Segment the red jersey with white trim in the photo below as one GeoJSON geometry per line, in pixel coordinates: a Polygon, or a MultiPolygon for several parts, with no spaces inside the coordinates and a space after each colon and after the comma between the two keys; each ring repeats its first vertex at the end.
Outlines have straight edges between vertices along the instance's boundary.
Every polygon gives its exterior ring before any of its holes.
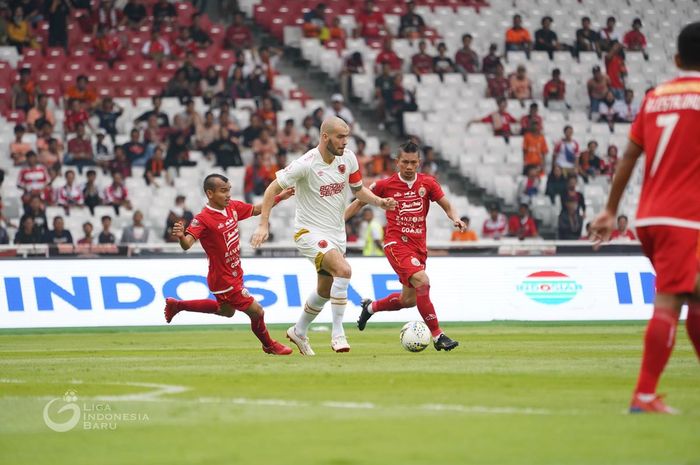
{"type": "Polygon", "coordinates": [[[396,210],[386,210],[387,223],[384,244],[395,243],[399,245],[408,245],[414,250],[427,254],[426,237],[426,221],[431,201],[439,201],[445,195],[435,177],[417,172],[415,181],[409,182],[402,179],[398,172],[390,177],[376,181],[370,188],[377,196],[384,198],[394,198],[397,202],[396,210]]]}
{"type": "Polygon", "coordinates": [[[660,85],[646,95],[639,113],[630,130],[630,139],[643,148],[646,155],[644,178],[637,215],[636,226],[665,225],[700,229],[700,137],[698,133],[700,126],[700,72],[684,72],[677,78],[660,85]]]}
{"type": "Polygon", "coordinates": [[[238,222],[251,217],[253,212],[253,205],[231,199],[224,210],[217,210],[207,205],[195,217],[187,228],[186,233],[199,240],[208,257],[209,263],[209,269],[207,280],[210,291],[215,294],[233,290],[237,291],[243,288],[243,271],[240,264],[240,240],[238,222]]]}

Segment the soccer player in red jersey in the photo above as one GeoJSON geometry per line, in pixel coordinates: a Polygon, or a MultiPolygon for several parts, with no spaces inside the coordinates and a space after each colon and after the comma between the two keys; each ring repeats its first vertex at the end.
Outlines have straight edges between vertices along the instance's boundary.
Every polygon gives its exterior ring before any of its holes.
{"type": "Polygon", "coordinates": [[[615,174],[606,208],[595,220],[592,226],[595,238],[599,242],[610,238],[621,197],[639,157],[646,152],[643,185],[638,208],[636,226],[644,253],[650,260],[656,271],[656,292],[653,315],[646,330],[641,369],[630,407],[631,412],[674,413],[674,409],[666,406],[656,391],[659,379],[670,357],[675,340],[676,329],[682,305],[688,303],[687,331],[696,353],[700,356],[700,264],[695,253],[700,227],[700,125],[700,21],[685,26],[678,38],[678,50],[675,61],[681,72],[679,77],[660,85],[646,95],[640,111],[630,130],[628,146],[615,174]]]}
{"type": "MultiPolygon", "coordinates": [[[[185,231],[182,221],[173,226],[172,235],[178,238],[182,249],[187,250],[199,239],[209,259],[208,285],[216,300],[205,299],[183,301],[167,297],[164,313],[167,324],[178,312],[185,311],[216,314],[231,318],[236,310],[241,310],[251,318],[251,330],[262,343],[264,352],[277,355],[287,355],[293,353],[290,348],[272,339],[267,330],[264,320],[264,310],[243,286],[243,271],[240,264],[240,243],[238,222],[260,214],[261,207],[230,199],[231,186],[225,175],[211,174],[205,178],[203,186],[208,202],[185,231]]],[[[293,196],[293,189],[287,189],[276,196],[275,203],[293,196]]]]}
{"type": "MultiPolygon", "coordinates": [[[[451,350],[458,346],[458,342],[447,337],[440,328],[433,304],[430,299],[430,281],[425,269],[427,255],[426,236],[426,219],[431,201],[437,203],[460,231],[465,231],[467,227],[454,210],[435,178],[418,172],[420,161],[419,147],[410,140],[400,146],[397,160],[398,172],[388,178],[377,181],[370,188],[377,196],[397,199],[398,204],[395,210],[386,212],[387,226],[384,241],[385,254],[403,286],[401,293],[395,293],[374,302],[369,299],[362,300],[362,311],[357,323],[360,331],[364,330],[367,322],[374,313],[382,311],[393,311],[416,306],[423,319],[431,332],[436,350],[451,350]]],[[[366,204],[356,199],[348,207],[345,212],[346,221],[357,213],[366,204]]]]}

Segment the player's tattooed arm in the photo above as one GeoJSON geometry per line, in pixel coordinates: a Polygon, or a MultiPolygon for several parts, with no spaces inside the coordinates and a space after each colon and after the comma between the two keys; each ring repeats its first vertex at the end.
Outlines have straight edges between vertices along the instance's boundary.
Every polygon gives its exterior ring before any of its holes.
{"type": "Polygon", "coordinates": [[[185,231],[184,225],[182,221],[178,221],[173,225],[171,234],[179,240],[180,245],[183,250],[187,250],[191,248],[196,241],[196,240],[191,234],[187,234],[185,231]]]}
{"type": "MultiPolygon", "coordinates": [[[[285,189],[279,194],[274,197],[274,203],[272,207],[276,206],[278,204],[283,201],[288,199],[294,195],[295,191],[294,186],[289,188],[285,189]]],[[[254,205],[252,216],[256,216],[261,215],[263,203],[254,205]]]]}

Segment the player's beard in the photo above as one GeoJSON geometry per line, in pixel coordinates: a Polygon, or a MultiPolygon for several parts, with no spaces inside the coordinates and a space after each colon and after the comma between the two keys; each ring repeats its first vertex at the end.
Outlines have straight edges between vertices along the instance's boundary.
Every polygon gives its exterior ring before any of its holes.
{"type": "Polygon", "coordinates": [[[340,149],[337,147],[329,140],[327,147],[328,151],[333,155],[336,157],[342,156],[344,151],[344,149],[340,149]]]}

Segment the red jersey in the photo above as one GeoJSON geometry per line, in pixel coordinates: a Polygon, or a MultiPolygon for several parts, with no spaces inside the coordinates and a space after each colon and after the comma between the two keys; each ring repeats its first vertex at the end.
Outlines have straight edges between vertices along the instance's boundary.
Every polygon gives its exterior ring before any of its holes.
{"type": "Polygon", "coordinates": [[[412,65],[416,72],[420,74],[425,74],[433,72],[433,57],[427,54],[415,54],[412,58],[412,65]]]}
{"type": "Polygon", "coordinates": [[[404,244],[421,253],[427,253],[426,238],[426,219],[431,201],[438,201],[444,197],[444,193],[434,177],[417,172],[415,181],[409,183],[401,179],[397,172],[390,177],[376,181],[370,188],[377,196],[384,198],[394,198],[398,204],[394,211],[386,210],[387,225],[384,240],[385,246],[393,243],[399,245],[404,244]]]}
{"type": "Polygon", "coordinates": [[[28,192],[40,192],[48,184],[50,177],[46,168],[42,165],[35,165],[33,168],[28,166],[21,169],[18,175],[17,186],[28,192]]]}
{"type": "Polygon", "coordinates": [[[381,66],[382,65],[387,64],[392,71],[400,71],[402,66],[402,60],[395,52],[391,51],[381,51],[376,58],[376,64],[381,66]]]}
{"type": "Polygon", "coordinates": [[[614,89],[624,89],[625,86],[623,80],[625,75],[627,71],[624,61],[619,55],[616,55],[606,60],[606,67],[608,76],[610,79],[610,87],[614,89]]]}
{"type": "Polygon", "coordinates": [[[384,27],[385,23],[384,18],[382,13],[374,11],[369,13],[362,11],[356,15],[356,22],[360,27],[360,36],[367,38],[376,38],[380,37],[380,32],[384,27]]]}
{"type": "Polygon", "coordinates": [[[636,119],[632,125],[629,136],[632,141],[642,147],[646,155],[643,183],[637,215],[636,226],[664,225],[700,229],[700,151],[700,138],[697,133],[700,126],[700,72],[684,72],[677,78],[660,85],[646,95],[636,119]]]}
{"type": "Polygon", "coordinates": [[[240,242],[238,222],[253,216],[253,205],[231,199],[224,210],[217,210],[207,205],[195,217],[187,228],[186,233],[199,240],[206,253],[209,260],[209,270],[207,280],[210,291],[215,294],[232,291],[240,291],[243,287],[243,271],[240,264],[240,242]]]}

